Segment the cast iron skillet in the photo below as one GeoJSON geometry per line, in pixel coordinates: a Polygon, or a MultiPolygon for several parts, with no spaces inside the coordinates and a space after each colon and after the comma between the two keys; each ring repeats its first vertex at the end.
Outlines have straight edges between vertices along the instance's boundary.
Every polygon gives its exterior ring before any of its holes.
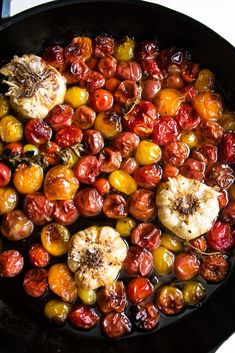
{"type": "MultiPolygon", "coordinates": [[[[6,63],[14,54],[33,53],[40,53],[47,45],[55,43],[63,44],[77,34],[91,36],[107,33],[119,38],[125,35],[134,36],[138,39],[154,38],[160,41],[161,46],[178,45],[189,49],[194,59],[215,73],[227,101],[231,108],[235,98],[235,75],[234,71],[235,51],[231,45],[218,35],[203,25],[188,17],[160,6],[144,2],[127,0],[117,1],[102,1],[86,0],[80,1],[69,0],[47,4],[25,12],[7,21],[0,26],[0,64],[6,63]]],[[[165,326],[165,318],[157,331],[149,334],[137,334],[114,341],[105,338],[98,332],[77,332],[67,327],[63,328],[56,328],[49,326],[39,309],[41,302],[27,297],[20,288],[21,276],[14,280],[0,279],[0,352],[19,353],[54,353],[58,352],[69,353],[124,353],[128,352],[135,353],[170,353],[174,352],[201,353],[212,351],[228,337],[235,329],[235,295],[234,276],[235,272],[234,265],[228,277],[220,287],[210,295],[209,299],[201,307],[196,310],[187,311],[179,317],[169,319],[170,325],[165,326]]]]}

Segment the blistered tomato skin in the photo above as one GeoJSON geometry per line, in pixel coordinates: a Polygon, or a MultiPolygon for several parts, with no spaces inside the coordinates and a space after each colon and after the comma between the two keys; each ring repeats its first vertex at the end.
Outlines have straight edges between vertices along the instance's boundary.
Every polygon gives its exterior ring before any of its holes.
{"type": "Polygon", "coordinates": [[[140,277],[132,279],[128,284],[127,289],[127,295],[130,300],[135,304],[139,303],[146,299],[152,294],[153,290],[153,286],[151,283],[148,278],[140,277]]]}
{"type": "Polygon", "coordinates": [[[178,175],[179,173],[179,169],[176,167],[170,164],[166,163],[163,167],[163,168],[162,178],[164,181],[170,179],[168,178],[172,178],[178,175]]]}
{"type": "Polygon", "coordinates": [[[156,165],[147,165],[139,168],[134,172],[134,178],[138,186],[143,188],[150,189],[155,189],[159,183],[161,179],[162,174],[162,170],[160,166],[156,165]]]}
{"type": "MultiPolygon", "coordinates": [[[[89,70],[84,79],[80,81],[80,85],[81,83],[82,87],[85,87],[87,91],[88,91],[91,93],[100,88],[104,86],[105,82],[105,79],[103,75],[99,72],[91,70],[89,70]]],[[[86,99],[86,102],[83,102],[84,105],[86,103],[88,99],[86,99]]]]}
{"type": "Polygon", "coordinates": [[[217,221],[213,226],[206,236],[207,243],[210,249],[214,250],[215,251],[222,251],[220,252],[226,251],[232,248],[235,244],[235,239],[234,232],[231,227],[229,223],[221,221],[217,221]]]}
{"type": "Polygon", "coordinates": [[[13,183],[18,192],[22,194],[28,194],[33,193],[40,189],[41,186],[43,181],[43,170],[41,166],[39,164],[33,163],[29,166],[24,163],[18,165],[15,171],[15,175],[13,177],[13,183]]]}
{"type": "Polygon", "coordinates": [[[0,162],[0,186],[1,188],[7,186],[8,182],[9,183],[11,176],[11,171],[7,165],[3,163],[0,162]]]}
{"type": "Polygon", "coordinates": [[[0,190],[0,215],[2,215],[8,212],[12,211],[16,208],[18,201],[18,195],[16,191],[13,187],[1,187],[0,190]]]}
{"type": "Polygon", "coordinates": [[[23,286],[27,294],[33,297],[40,297],[44,295],[48,287],[48,282],[47,280],[48,276],[48,272],[46,269],[38,268],[34,268],[36,269],[32,269],[27,272],[26,272],[23,283],[23,286]]]}
{"type": "Polygon", "coordinates": [[[177,255],[175,259],[174,266],[174,270],[176,278],[180,280],[185,281],[189,280],[196,276],[198,274],[199,270],[200,263],[196,256],[196,255],[186,253],[182,253],[178,255],[177,255]]]}
{"type": "Polygon", "coordinates": [[[120,170],[121,170],[131,175],[137,170],[138,166],[137,162],[136,162],[135,158],[131,157],[124,159],[121,164],[120,166],[120,170]]]}
{"type": "Polygon", "coordinates": [[[222,189],[227,189],[234,181],[234,174],[232,168],[225,164],[214,163],[214,164],[209,165],[206,170],[206,175],[205,182],[210,186],[217,186],[222,189]]]}
{"type": "Polygon", "coordinates": [[[128,214],[128,206],[127,202],[123,196],[118,194],[110,194],[112,195],[107,195],[104,200],[103,207],[103,211],[106,217],[110,218],[114,218],[114,219],[118,218],[122,218],[127,216],[128,214]]]}
{"type": "Polygon", "coordinates": [[[23,127],[22,123],[13,116],[12,115],[8,115],[0,119],[0,137],[2,141],[8,143],[17,142],[21,140],[22,140],[23,134],[23,127]]]}
{"type": "Polygon", "coordinates": [[[114,48],[115,42],[113,38],[106,36],[98,36],[94,39],[92,49],[93,47],[93,56],[98,59],[106,57],[108,55],[112,55],[114,51],[114,48]]]}
{"type": "Polygon", "coordinates": [[[123,117],[123,122],[124,128],[128,131],[136,133],[140,138],[146,138],[152,133],[154,124],[157,119],[157,112],[155,106],[150,102],[143,100],[141,100],[132,110],[123,117]]]}
{"type": "Polygon", "coordinates": [[[61,71],[63,67],[64,63],[63,47],[56,45],[54,46],[53,46],[46,48],[42,55],[42,58],[48,63],[57,69],[61,71]]]}
{"type": "Polygon", "coordinates": [[[25,196],[24,203],[24,210],[26,214],[32,222],[36,225],[44,225],[49,222],[52,221],[52,213],[54,205],[53,201],[48,200],[46,196],[40,193],[35,193],[33,194],[29,194],[25,196]]]}
{"type": "Polygon", "coordinates": [[[110,55],[100,60],[98,64],[98,68],[101,73],[102,73],[105,78],[105,79],[113,77],[115,75],[117,66],[117,61],[115,58],[110,55]]]}
{"type": "Polygon", "coordinates": [[[104,138],[111,139],[117,135],[122,130],[121,117],[119,114],[113,111],[109,111],[105,112],[102,112],[97,115],[94,125],[95,129],[99,131],[102,134],[104,138]]]}
{"type": "MultiPolygon", "coordinates": [[[[139,93],[138,86],[136,82],[131,80],[126,80],[119,83],[119,79],[117,83],[118,84],[114,88],[111,86],[112,91],[114,91],[114,99],[117,104],[123,105],[127,105],[127,106],[134,102],[134,101],[137,97],[139,93]]],[[[112,83],[115,84],[115,82],[112,83]]],[[[108,88],[107,85],[106,88],[108,88]]]]}
{"type": "Polygon", "coordinates": [[[179,140],[180,134],[180,130],[178,125],[175,119],[166,117],[167,118],[161,118],[157,120],[153,128],[153,132],[152,137],[154,142],[159,145],[165,145],[171,142],[179,140]]]}
{"type": "Polygon", "coordinates": [[[124,80],[140,81],[142,77],[142,72],[140,67],[138,63],[134,61],[131,61],[127,62],[123,61],[123,62],[118,63],[117,67],[117,71],[116,73],[117,77],[123,81],[124,80]]]}
{"type": "Polygon", "coordinates": [[[69,167],[61,165],[56,165],[49,170],[46,175],[44,181],[44,193],[46,197],[50,200],[68,200],[73,199],[76,192],[79,186],[79,183],[75,176],[73,172],[69,167]]]}
{"type": "Polygon", "coordinates": [[[124,284],[120,281],[115,281],[112,285],[105,287],[100,288],[97,295],[97,303],[101,311],[106,314],[110,312],[123,312],[126,306],[127,302],[124,284]]]}
{"type": "Polygon", "coordinates": [[[124,259],[123,267],[124,271],[128,274],[134,276],[140,275],[145,276],[152,270],[153,262],[153,258],[151,252],[144,248],[142,248],[138,246],[131,246],[128,250],[127,256],[125,260],[124,259]]]}
{"type": "Polygon", "coordinates": [[[12,211],[5,214],[2,221],[1,231],[4,237],[11,241],[18,241],[25,238],[29,237],[32,233],[34,228],[34,226],[30,219],[21,211],[16,209],[12,211]]]}
{"type": "Polygon", "coordinates": [[[55,137],[55,141],[60,147],[65,148],[69,147],[70,146],[81,142],[82,140],[83,135],[81,129],[75,126],[67,126],[61,129],[57,132],[55,137]]]}
{"type": "Polygon", "coordinates": [[[88,74],[89,69],[85,62],[84,61],[80,59],[76,59],[70,63],[67,63],[64,70],[63,75],[66,79],[67,80],[67,84],[72,84],[79,83],[80,80],[86,78],[87,72],[88,74]]]}
{"type": "Polygon", "coordinates": [[[102,319],[101,324],[102,332],[103,330],[104,335],[110,338],[116,338],[121,337],[130,332],[132,327],[131,323],[128,317],[123,313],[119,313],[112,312],[108,314],[102,319]]]}
{"type": "Polygon", "coordinates": [[[49,113],[46,119],[45,120],[52,128],[55,131],[70,125],[72,124],[72,117],[74,112],[72,107],[67,104],[59,104],[61,105],[56,105],[49,113]]]}
{"type": "Polygon", "coordinates": [[[82,144],[83,142],[87,154],[91,154],[93,155],[97,154],[101,151],[104,146],[104,140],[102,134],[98,131],[94,129],[89,129],[84,132],[83,137],[82,144]]]}
{"type": "Polygon", "coordinates": [[[223,161],[229,164],[231,164],[235,163],[235,133],[233,132],[231,132],[225,135],[224,136],[221,147],[221,156],[223,161]]]}
{"type": "Polygon", "coordinates": [[[197,147],[192,150],[191,154],[192,158],[194,158],[205,163],[207,165],[216,162],[218,157],[218,147],[211,144],[208,144],[204,143],[197,147]]]}
{"type": "Polygon", "coordinates": [[[175,315],[179,313],[183,310],[184,304],[184,299],[182,291],[176,287],[169,285],[170,286],[165,286],[161,287],[157,293],[156,300],[157,305],[160,311],[167,315],[175,315]]]}
{"type": "Polygon", "coordinates": [[[88,129],[92,127],[94,123],[96,118],[96,114],[94,110],[89,107],[85,105],[78,106],[74,113],[72,120],[74,125],[81,129],[88,129]]]}
{"type": "Polygon", "coordinates": [[[203,256],[202,261],[200,268],[199,274],[207,281],[211,283],[216,283],[222,281],[226,276],[229,269],[229,263],[227,259],[227,258],[222,255],[211,255],[209,256],[203,256]]]}
{"type": "Polygon", "coordinates": [[[185,143],[181,142],[172,142],[168,144],[167,144],[164,149],[163,152],[163,158],[164,162],[172,165],[176,167],[182,166],[189,154],[189,149],[187,145],[185,143]]]}
{"type": "Polygon", "coordinates": [[[160,229],[155,226],[154,224],[150,223],[141,223],[132,231],[131,238],[132,243],[139,246],[147,249],[151,251],[155,249],[159,246],[161,233],[160,229]]]}
{"type": "Polygon", "coordinates": [[[199,65],[195,63],[188,63],[182,71],[182,76],[184,80],[185,81],[190,83],[195,81],[198,77],[199,73],[199,65]]]}
{"type": "Polygon", "coordinates": [[[153,101],[157,94],[160,90],[161,89],[161,85],[160,81],[156,80],[152,80],[148,79],[150,80],[146,80],[143,82],[142,91],[142,98],[146,100],[153,101]]]}
{"type": "Polygon", "coordinates": [[[81,190],[75,195],[74,201],[76,208],[77,206],[78,211],[81,216],[88,217],[95,216],[101,213],[103,205],[103,200],[101,196],[96,189],[92,188],[85,188],[81,190]]]}
{"type": "Polygon", "coordinates": [[[48,141],[48,142],[40,146],[39,150],[41,155],[42,157],[43,155],[43,161],[47,164],[51,166],[55,165],[59,163],[59,157],[58,153],[61,151],[61,147],[53,141],[48,141]]]}
{"type": "Polygon", "coordinates": [[[86,184],[93,184],[95,181],[100,172],[98,159],[95,156],[89,155],[85,156],[84,156],[78,160],[74,167],[74,173],[79,182],[86,184]]]}
{"type": "Polygon", "coordinates": [[[194,96],[198,94],[198,90],[196,89],[194,85],[189,85],[184,87],[179,91],[183,94],[184,98],[185,96],[185,101],[189,103],[191,102],[194,96]]]}
{"type": "Polygon", "coordinates": [[[201,122],[196,131],[198,138],[201,142],[212,143],[210,144],[216,145],[220,144],[220,143],[222,140],[224,130],[223,129],[216,121],[205,121],[201,122]]]}
{"type": "Polygon", "coordinates": [[[121,162],[122,160],[121,153],[110,148],[106,147],[100,152],[100,153],[98,158],[100,167],[100,171],[106,173],[110,173],[120,168],[121,162]]]}
{"type": "Polygon", "coordinates": [[[138,189],[137,191],[132,194],[129,201],[130,201],[130,214],[140,221],[146,222],[150,221],[154,219],[156,214],[155,197],[155,193],[149,190],[145,189],[138,189]]]}
{"type": "Polygon", "coordinates": [[[180,169],[180,173],[184,176],[188,178],[197,180],[201,181],[204,179],[205,175],[205,165],[204,163],[199,161],[192,158],[188,158],[180,169]]]}
{"type": "Polygon", "coordinates": [[[78,219],[79,215],[79,213],[75,205],[73,200],[57,200],[59,201],[55,201],[55,202],[52,214],[53,217],[56,222],[63,225],[69,225],[73,223],[78,219]]]}
{"type": "Polygon", "coordinates": [[[99,317],[94,308],[92,308],[79,304],[72,309],[69,314],[68,317],[69,322],[71,323],[74,328],[88,330],[94,327],[97,323],[99,319],[99,317]]]}
{"type": "Polygon", "coordinates": [[[172,117],[176,115],[180,106],[184,101],[185,100],[183,95],[178,91],[174,89],[167,88],[160,90],[156,97],[154,102],[156,106],[157,110],[162,117],[163,117],[167,116],[172,117]]]}
{"type": "Polygon", "coordinates": [[[142,331],[148,331],[156,327],[159,322],[160,316],[159,312],[157,308],[153,303],[149,302],[150,303],[141,303],[135,306],[131,306],[131,312],[133,321],[136,328],[142,331]]]}
{"type": "Polygon", "coordinates": [[[51,257],[51,256],[44,247],[39,243],[35,243],[37,244],[33,244],[29,250],[28,254],[29,256],[29,260],[32,266],[37,267],[45,267],[49,264],[51,257]]]}
{"type": "Polygon", "coordinates": [[[44,121],[39,119],[32,119],[26,124],[25,131],[25,136],[28,143],[38,146],[45,143],[49,140],[51,139],[52,134],[52,130],[50,126],[44,121]]]}
{"type": "Polygon", "coordinates": [[[5,250],[7,251],[3,251],[0,255],[0,276],[3,277],[14,277],[19,274],[22,270],[24,265],[24,260],[21,254],[16,250],[5,250]]]}
{"type": "Polygon", "coordinates": [[[187,130],[195,129],[199,124],[201,120],[200,117],[193,108],[192,106],[186,104],[182,104],[178,110],[176,117],[177,118],[175,118],[181,128],[187,130]]]}
{"type": "Polygon", "coordinates": [[[129,157],[133,156],[138,146],[139,142],[140,141],[138,136],[135,134],[131,132],[122,132],[118,134],[117,134],[112,141],[112,145],[114,149],[120,152],[123,158],[129,157]]]}

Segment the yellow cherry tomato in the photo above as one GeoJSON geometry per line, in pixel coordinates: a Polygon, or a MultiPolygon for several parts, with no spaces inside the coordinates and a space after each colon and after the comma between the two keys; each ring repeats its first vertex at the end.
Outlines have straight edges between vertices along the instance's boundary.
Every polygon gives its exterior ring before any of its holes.
{"type": "Polygon", "coordinates": [[[26,155],[31,157],[39,154],[39,150],[37,146],[31,144],[28,144],[24,145],[23,149],[23,153],[26,155]]]}
{"type": "Polygon", "coordinates": [[[149,165],[153,164],[157,162],[161,159],[161,148],[155,143],[151,141],[147,140],[142,140],[139,144],[136,151],[135,158],[138,164],[141,165],[149,165]]]}
{"type": "Polygon", "coordinates": [[[75,86],[72,87],[67,89],[65,96],[65,102],[71,105],[74,109],[78,107],[87,103],[89,96],[89,94],[87,90],[86,89],[75,86]]]}
{"type": "Polygon", "coordinates": [[[0,188],[0,215],[2,215],[11,211],[15,209],[18,201],[18,195],[16,191],[13,187],[4,187],[0,188]]]}
{"type": "Polygon", "coordinates": [[[175,89],[166,88],[159,91],[154,102],[158,111],[161,116],[175,116],[177,113],[178,109],[183,102],[184,102],[185,98],[179,91],[175,89]]]}
{"type": "Polygon", "coordinates": [[[68,244],[70,237],[70,233],[68,229],[64,226],[53,222],[43,227],[41,233],[41,240],[44,247],[51,255],[56,256],[61,256],[65,254],[67,252],[68,248],[68,244]]]}
{"type": "Polygon", "coordinates": [[[128,61],[133,60],[135,55],[134,56],[135,46],[135,41],[132,39],[128,37],[127,37],[122,41],[120,42],[115,45],[114,56],[118,61],[128,61]]]}
{"type": "Polygon", "coordinates": [[[78,287],[78,291],[77,292],[78,296],[82,301],[84,304],[89,305],[93,305],[96,301],[96,292],[94,290],[78,287]]]}
{"type": "Polygon", "coordinates": [[[162,275],[166,275],[172,272],[174,261],[174,254],[163,246],[159,246],[158,248],[153,250],[152,255],[153,253],[153,259],[154,267],[158,274],[162,275]]]}
{"type": "Polygon", "coordinates": [[[82,60],[86,60],[90,58],[92,54],[92,40],[88,37],[76,37],[72,39],[72,44],[77,45],[79,46],[81,50],[81,54],[80,57],[82,60]]]}
{"type": "Polygon", "coordinates": [[[54,323],[59,325],[64,324],[66,320],[68,315],[72,308],[72,305],[69,303],[65,303],[64,301],[57,299],[50,299],[46,304],[44,308],[44,314],[48,320],[54,323]]]}
{"type": "Polygon", "coordinates": [[[122,237],[127,237],[131,236],[131,234],[132,230],[136,227],[136,223],[135,220],[129,217],[124,217],[126,218],[121,218],[117,220],[116,224],[116,228],[119,233],[122,237]]]}
{"type": "Polygon", "coordinates": [[[200,92],[210,91],[213,90],[215,82],[215,78],[213,73],[210,70],[206,69],[202,69],[199,73],[198,79],[195,82],[195,88],[200,92]]]}
{"type": "Polygon", "coordinates": [[[102,112],[97,115],[94,125],[94,128],[100,132],[104,137],[108,139],[112,139],[115,136],[120,132],[121,132],[122,128],[120,116],[114,113],[110,112],[102,112]]]}
{"type": "Polygon", "coordinates": [[[10,110],[9,102],[8,101],[6,97],[6,96],[1,94],[0,97],[0,119],[5,116],[9,114],[10,110]]]}
{"type": "Polygon", "coordinates": [[[161,245],[165,247],[165,248],[169,250],[177,253],[183,249],[183,245],[180,239],[173,235],[168,233],[163,233],[161,237],[161,245]]]}
{"type": "Polygon", "coordinates": [[[16,169],[16,171],[13,179],[13,183],[18,192],[24,194],[29,194],[34,192],[40,189],[41,186],[43,181],[43,170],[41,166],[35,163],[33,163],[30,165],[24,164],[26,163],[21,163],[16,169]]]}
{"type": "Polygon", "coordinates": [[[199,115],[203,120],[216,120],[220,118],[222,114],[223,110],[222,103],[219,95],[214,93],[208,92],[203,92],[193,97],[192,103],[194,108],[199,115]]]}
{"type": "Polygon", "coordinates": [[[133,177],[130,176],[130,175],[125,172],[121,170],[116,170],[109,175],[109,182],[111,186],[117,190],[126,194],[126,195],[130,195],[136,191],[137,189],[137,185],[133,177]]]}
{"type": "Polygon", "coordinates": [[[224,129],[226,131],[235,131],[235,112],[225,111],[219,119],[218,122],[224,129]]]}
{"type": "Polygon", "coordinates": [[[198,139],[196,133],[193,131],[183,131],[181,135],[180,140],[186,144],[187,144],[190,149],[194,148],[198,143],[198,139]]]}
{"type": "Polygon", "coordinates": [[[23,127],[22,123],[13,116],[11,115],[7,115],[0,120],[0,137],[2,140],[2,141],[7,143],[20,141],[22,139],[23,135],[23,127]]]}

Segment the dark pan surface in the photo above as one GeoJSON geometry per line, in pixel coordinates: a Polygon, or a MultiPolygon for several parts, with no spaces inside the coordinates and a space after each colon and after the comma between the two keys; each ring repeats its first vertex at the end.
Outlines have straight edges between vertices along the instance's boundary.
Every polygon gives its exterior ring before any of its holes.
{"type": "MultiPolygon", "coordinates": [[[[17,16],[0,27],[0,64],[6,63],[14,54],[20,55],[24,53],[39,53],[49,44],[64,44],[77,34],[92,36],[99,34],[107,33],[119,38],[127,34],[138,39],[155,38],[159,40],[162,47],[170,45],[178,45],[189,49],[193,56],[194,60],[199,62],[203,66],[210,68],[216,75],[229,105],[235,104],[235,74],[234,70],[235,52],[234,48],[208,28],[187,17],[159,6],[147,3],[128,1],[79,1],[68,1],[43,6],[17,16]]],[[[201,307],[196,310],[187,310],[181,315],[167,320],[163,317],[156,333],[142,334],[137,334],[115,341],[108,340],[103,337],[98,329],[87,332],[78,332],[66,326],[62,329],[50,326],[43,317],[42,310],[44,299],[32,299],[24,294],[21,288],[22,276],[12,279],[1,279],[0,284],[0,352],[19,353],[23,352],[48,353],[60,352],[67,353],[99,353],[104,352],[111,353],[130,352],[137,353],[147,351],[161,353],[182,352],[199,353],[208,352],[219,344],[235,330],[235,288],[233,281],[235,270],[233,266],[228,278],[218,289],[214,286],[209,286],[210,296],[201,307]]],[[[80,220],[73,226],[72,233],[91,224],[102,222],[102,219],[80,220]]],[[[34,238],[26,241],[31,242],[39,237],[35,231],[34,238]]]]}

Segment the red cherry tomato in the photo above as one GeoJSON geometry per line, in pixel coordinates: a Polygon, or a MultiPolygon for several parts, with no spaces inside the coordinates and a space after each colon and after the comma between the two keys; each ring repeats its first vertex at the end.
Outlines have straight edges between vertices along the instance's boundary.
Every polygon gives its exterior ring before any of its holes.
{"type": "Polygon", "coordinates": [[[128,105],[132,103],[138,95],[138,87],[135,81],[128,80],[124,80],[126,81],[121,82],[115,90],[114,96],[115,102],[121,105],[128,105]]]}
{"type": "Polygon", "coordinates": [[[34,268],[36,269],[32,269],[27,272],[26,272],[23,283],[24,288],[27,294],[33,297],[40,297],[44,295],[48,287],[48,280],[47,282],[48,276],[48,272],[46,269],[38,268],[34,268]]]}
{"type": "Polygon", "coordinates": [[[157,55],[158,51],[158,47],[156,43],[153,41],[148,40],[144,40],[144,41],[139,42],[136,49],[136,53],[139,60],[140,61],[142,61],[146,59],[150,60],[154,59],[157,55]]]}
{"type": "Polygon", "coordinates": [[[206,175],[205,182],[210,186],[217,186],[222,189],[227,189],[234,181],[234,176],[233,169],[228,166],[229,165],[223,164],[215,163],[209,165],[206,170],[206,175]]]}
{"type": "Polygon", "coordinates": [[[7,251],[3,251],[0,255],[0,276],[5,277],[14,277],[19,274],[22,270],[24,265],[24,260],[21,254],[16,250],[5,250],[7,251]]]}
{"type": "Polygon", "coordinates": [[[96,189],[90,188],[85,188],[81,190],[75,195],[74,202],[81,216],[88,217],[95,216],[101,213],[103,205],[103,200],[101,196],[99,194],[96,189]]]}
{"type": "Polygon", "coordinates": [[[104,178],[98,178],[93,185],[93,186],[98,192],[101,196],[102,196],[109,193],[110,189],[110,184],[108,180],[104,178]]]}
{"type": "Polygon", "coordinates": [[[198,147],[194,148],[191,153],[192,158],[194,158],[199,160],[203,162],[207,165],[208,164],[214,163],[217,161],[218,153],[218,147],[211,144],[204,143],[198,147]]]}
{"type": "Polygon", "coordinates": [[[188,158],[180,169],[180,173],[184,176],[191,179],[195,179],[200,181],[204,179],[205,175],[205,163],[204,163],[192,158],[188,158]]]}
{"type": "Polygon", "coordinates": [[[100,172],[98,159],[95,156],[89,155],[85,156],[84,156],[77,161],[74,167],[74,173],[76,177],[79,181],[80,182],[87,184],[93,184],[95,181],[100,172]]]}
{"type": "Polygon", "coordinates": [[[92,107],[96,112],[100,112],[110,110],[113,104],[113,95],[108,91],[104,89],[98,89],[92,93],[90,97],[90,103],[92,107]]]}
{"type": "Polygon", "coordinates": [[[61,71],[63,69],[64,63],[64,53],[63,47],[56,45],[57,46],[53,46],[49,47],[43,52],[42,57],[45,61],[57,69],[61,71]]]}
{"type": "Polygon", "coordinates": [[[231,224],[235,224],[235,201],[230,201],[223,210],[222,213],[222,219],[231,223],[231,224]]]}
{"type": "Polygon", "coordinates": [[[127,256],[123,264],[123,268],[126,273],[130,275],[136,275],[134,276],[140,275],[145,276],[152,270],[153,264],[153,257],[151,253],[147,250],[138,246],[131,246],[128,250],[127,256]]]}
{"type": "Polygon", "coordinates": [[[124,128],[128,131],[136,133],[139,137],[143,138],[147,137],[152,133],[154,124],[157,119],[157,114],[155,106],[150,102],[142,100],[132,109],[132,110],[123,117],[123,122],[124,128]]]}
{"type": "Polygon", "coordinates": [[[103,58],[108,55],[112,55],[114,51],[114,47],[115,43],[113,38],[104,35],[102,36],[98,36],[94,39],[93,44],[93,53],[94,57],[99,59],[102,58],[103,58]]]}
{"type": "Polygon", "coordinates": [[[64,225],[68,225],[72,224],[78,219],[79,215],[77,208],[76,208],[73,200],[56,200],[55,203],[52,215],[53,215],[54,220],[58,223],[64,225]]]}
{"type": "Polygon", "coordinates": [[[176,254],[174,265],[174,270],[176,278],[180,280],[185,281],[192,279],[194,277],[198,274],[199,270],[200,263],[196,256],[197,255],[186,253],[182,253],[177,255],[176,254]]]}
{"type": "Polygon", "coordinates": [[[221,156],[222,160],[229,164],[231,164],[235,163],[235,134],[234,132],[230,132],[226,134],[225,134],[222,142],[221,149],[221,156]]]}
{"type": "Polygon", "coordinates": [[[99,317],[94,308],[90,308],[90,307],[80,304],[76,306],[75,306],[69,314],[68,317],[69,321],[73,326],[75,328],[88,330],[94,327],[97,323],[99,319],[99,317]]]}
{"type": "Polygon", "coordinates": [[[55,137],[55,141],[60,147],[65,148],[69,147],[70,146],[81,142],[83,135],[81,129],[75,126],[71,125],[72,126],[67,126],[61,129],[57,132],[55,137]]]}
{"type": "Polygon", "coordinates": [[[160,244],[160,237],[161,233],[160,229],[155,226],[154,224],[150,223],[141,223],[132,231],[131,238],[132,243],[137,245],[143,248],[145,248],[151,251],[157,248],[160,244]]]}
{"type": "Polygon", "coordinates": [[[45,267],[48,265],[51,258],[51,256],[47,251],[42,245],[43,244],[36,243],[38,244],[33,244],[29,250],[28,256],[29,254],[29,260],[32,266],[37,267],[45,267]]]}
{"type": "Polygon", "coordinates": [[[152,294],[153,290],[153,286],[149,280],[148,278],[140,277],[139,278],[135,278],[130,281],[127,287],[127,295],[130,300],[135,304],[141,302],[146,299],[152,294]]]}
{"type": "Polygon", "coordinates": [[[177,167],[182,165],[188,156],[189,154],[189,149],[187,145],[179,141],[180,142],[172,142],[166,145],[163,151],[163,160],[164,162],[172,165],[177,167]]]}
{"type": "Polygon", "coordinates": [[[121,313],[111,312],[104,316],[104,317],[101,322],[101,327],[103,332],[107,337],[112,338],[122,337],[124,335],[130,332],[132,327],[130,321],[127,316],[123,313],[121,313]]]}
{"type": "Polygon", "coordinates": [[[124,158],[128,157],[133,156],[136,150],[140,140],[138,136],[134,133],[130,132],[121,132],[115,136],[112,142],[113,148],[121,153],[122,157],[124,158]]]}
{"type": "Polygon", "coordinates": [[[14,143],[9,143],[4,146],[2,154],[3,158],[3,159],[7,161],[9,158],[16,157],[20,157],[22,154],[23,148],[23,144],[18,142],[12,142],[14,143]]]}
{"type": "Polygon", "coordinates": [[[179,126],[178,125],[175,119],[171,118],[160,118],[155,124],[153,128],[153,132],[152,137],[153,137],[153,141],[159,145],[165,145],[171,142],[179,140],[180,132],[179,126]]]}
{"type": "Polygon", "coordinates": [[[72,107],[66,104],[59,104],[61,105],[56,105],[49,113],[46,119],[45,120],[52,128],[55,132],[56,131],[67,126],[70,126],[72,123],[72,117],[74,112],[72,107]]]}
{"type": "Polygon", "coordinates": [[[228,222],[221,221],[217,221],[213,226],[209,232],[207,234],[206,238],[208,246],[213,250],[218,251],[226,251],[233,247],[235,244],[235,239],[234,232],[228,222]]]}
{"type": "Polygon", "coordinates": [[[40,119],[32,119],[26,124],[25,131],[25,136],[28,143],[38,146],[47,142],[51,138],[52,134],[52,130],[50,126],[44,121],[40,119]]]}
{"type": "Polygon", "coordinates": [[[195,129],[199,124],[201,120],[200,116],[198,115],[192,106],[186,104],[182,104],[179,108],[177,114],[175,118],[181,128],[187,130],[195,129]]]}
{"type": "Polygon", "coordinates": [[[122,218],[127,216],[128,214],[128,206],[127,202],[123,196],[118,194],[110,194],[112,195],[107,195],[105,199],[104,198],[103,211],[106,217],[110,218],[114,218],[114,219],[118,218],[122,218]]]}
{"type": "Polygon", "coordinates": [[[150,189],[154,189],[159,183],[161,179],[162,174],[162,170],[160,166],[158,165],[147,165],[139,168],[134,172],[134,178],[138,186],[143,188],[150,189]]]}
{"type": "Polygon", "coordinates": [[[140,81],[142,77],[142,72],[141,68],[138,63],[134,61],[131,61],[127,62],[123,61],[118,63],[117,68],[116,76],[120,79],[123,80],[140,81]]]}
{"type": "Polygon", "coordinates": [[[198,94],[198,90],[192,85],[187,85],[189,86],[184,87],[179,91],[184,95],[186,102],[190,103],[192,100],[194,96],[198,94]]]}
{"type": "Polygon", "coordinates": [[[202,258],[202,262],[200,268],[200,272],[199,274],[207,281],[212,283],[216,283],[222,281],[226,276],[229,269],[229,263],[227,259],[227,258],[222,255],[218,255],[217,254],[213,255],[205,256],[202,258]]]}
{"type": "Polygon", "coordinates": [[[164,181],[170,179],[168,178],[172,178],[178,175],[179,173],[179,169],[174,166],[170,164],[165,164],[163,167],[163,171],[162,178],[164,181]]]}
{"type": "Polygon", "coordinates": [[[105,80],[104,76],[100,73],[96,71],[89,70],[87,74],[86,73],[86,78],[85,78],[82,80],[80,80],[80,85],[85,88],[90,92],[93,92],[98,89],[104,86],[105,82],[105,80]]]}
{"type": "Polygon", "coordinates": [[[99,71],[101,72],[106,79],[114,76],[117,68],[117,60],[113,57],[110,55],[100,60],[98,64],[99,71]]]}
{"type": "Polygon", "coordinates": [[[11,170],[9,168],[6,164],[0,162],[0,187],[4,187],[9,183],[11,176],[11,170]]]}
{"type": "Polygon", "coordinates": [[[153,329],[159,322],[160,316],[159,312],[157,308],[153,303],[149,302],[150,303],[140,303],[139,305],[133,306],[131,308],[131,312],[133,321],[136,328],[142,330],[147,331],[153,329]]]}

